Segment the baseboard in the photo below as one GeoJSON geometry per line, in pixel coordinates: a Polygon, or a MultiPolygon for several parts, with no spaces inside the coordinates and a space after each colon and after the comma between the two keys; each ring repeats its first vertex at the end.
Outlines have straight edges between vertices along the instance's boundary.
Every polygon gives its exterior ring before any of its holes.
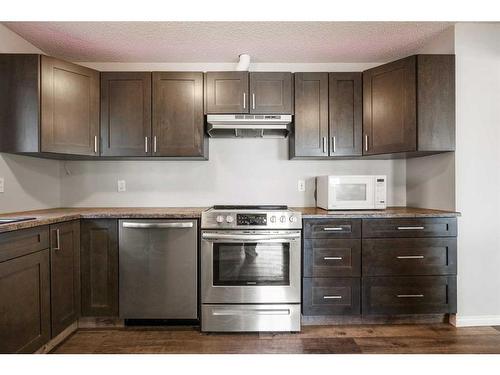
{"type": "Polygon", "coordinates": [[[67,338],[74,332],[77,330],[77,322],[74,322],[69,326],[65,329],[58,335],[45,344],[34,353],[36,354],[47,354],[67,338]]]}
{"type": "Polygon", "coordinates": [[[496,325],[500,326],[500,315],[491,315],[469,316],[462,316],[455,314],[450,315],[450,323],[457,327],[462,327],[485,326],[496,326],[496,325]]]}

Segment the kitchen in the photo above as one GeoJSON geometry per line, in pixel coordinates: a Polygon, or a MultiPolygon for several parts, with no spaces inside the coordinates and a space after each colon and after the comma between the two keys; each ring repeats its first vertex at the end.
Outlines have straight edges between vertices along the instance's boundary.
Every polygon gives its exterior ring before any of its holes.
{"type": "MultiPolygon", "coordinates": [[[[497,56],[470,62],[480,48],[481,53],[497,49],[498,23],[4,22],[0,26],[0,353],[500,353],[500,312],[495,309],[498,210],[490,209],[491,195],[476,198],[474,179],[485,178],[486,166],[495,166],[497,136],[492,130],[498,112],[475,124],[489,139],[475,142],[470,120],[491,107],[469,95],[481,93],[485,85],[481,68],[491,67],[497,56]],[[288,48],[279,35],[311,43],[331,43],[348,37],[352,45],[372,44],[369,49],[351,48],[345,56],[340,48],[329,52],[334,57],[307,58],[307,49],[301,52],[288,48]],[[413,350],[403,337],[425,339],[425,332],[437,341],[413,350]],[[486,219],[482,250],[477,249],[477,230],[486,219]],[[172,39],[190,40],[188,51],[172,39]],[[355,338],[356,329],[375,333],[355,338]],[[247,49],[234,43],[248,38],[247,49]],[[461,347],[461,338],[477,339],[461,347]],[[451,337],[460,337],[457,343],[445,344],[451,337]],[[482,251],[482,262],[472,253],[482,251]]],[[[486,169],[492,177],[488,192],[498,190],[498,170],[486,169]]],[[[498,99],[498,92],[489,88],[489,95],[498,99]]]]}

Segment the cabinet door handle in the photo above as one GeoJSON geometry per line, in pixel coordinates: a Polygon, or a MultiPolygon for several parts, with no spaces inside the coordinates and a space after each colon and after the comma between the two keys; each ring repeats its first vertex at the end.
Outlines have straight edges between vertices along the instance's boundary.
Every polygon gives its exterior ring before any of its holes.
{"type": "Polygon", "coordinates": [[[247,93],[243,92],[243,108],[246,109],[246,94],[247,93]]]}
{"type": "Polygon", "coordinates": [[[157,136],[154,136],[153,139],[153,152],[156,153],[157,151],[157,136]]]}
{"type": "Polygon", "coordinates": [[[343,258],[344,257],[332,256],[326,256],[322,258],[325,260],[342,260],[343,258]]]}
{"type": "Polygon", "coordinates": [[[398,293],[397,298],[422,298],[425,296],[422,294],[399,294],[398,293]]]}
{"type": "Polygon", "coordinates": [[[407,256],[398,256],[395,258],[400,259],[424,259],[424,256],[422,255],[409,255],[407,256]]]}
{"type": "Polygon", "coordinates": [[[60,249],[60,230],[58,229],[55,230],[56,236],[56,246],[52,249],[55,251],[61,250],[60,249]]]}
{"type": "Polygon", "coordinates": [[[325,137],[322,138],[323,144],[323,153],[326,153],[327,151],[327,138],[325,137]]]}
{"type": "Polygon", "coordinates": [[[338,295],[327,295],[322,297],[324,298],[322,299],[342,299],[342,296],[338,295]]]}
{"type": "Polygon", "coordinates": [[[94,153],[97,153],[98,151],[98,142],[97,135],[95,135],[94,138],[94,153]]]}
{"type": "Polygon", "coordinates": [[[255,104],[256,106],[255,101],[255,93],[252,93],[252,109],[255,109],[255,104]]]}
{"type": "Polygon", "coordinates": [[[343,228],[341,227],[327,227],[323,228],[323,231],[343,231],[343,228]]]}
{"type": "Polygon", "coordinates": [[[334,154],[336,151],[336,138],[334,135],[332,138],[332,150],[334,154]]]}
{"type": "Polygon", "coordinates": [[[365,134],[365,151],[368,151],[368,136],[369,135],[365,134]]]}
{"type": "Polygon", "coordinates": [[[145,140],[145,153],[148,153],[148,138],[146,135],[145,140]]]}
{"type": "Polygon", "coordinates": [[[402,227],[397,227],[398,230],[423,230],[426,228],[423,226],[400,226],[402,227]]]}

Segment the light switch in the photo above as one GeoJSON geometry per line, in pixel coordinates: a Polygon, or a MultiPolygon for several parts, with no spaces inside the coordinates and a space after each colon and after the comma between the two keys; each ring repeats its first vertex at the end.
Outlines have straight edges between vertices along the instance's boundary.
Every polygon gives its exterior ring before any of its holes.
{"type": "Polygon", "coordinates": [[[124,180],[118,180],[117,182],[118,192],[125,192],[126,190],[126,181],[124,180]]]}
{"type": "Polygon", "coordinates": [[[305,185],[305,180],[298,180],[298,191],[300,192],[304,192],[306,190],[305,185]]]}
{"type": "Polygon", "coordinates": [[[4,191],[5,188],[4,187],[4,178],[2,177],[0,177],[0,193],[4,193],[5,189],[4,191]]]}

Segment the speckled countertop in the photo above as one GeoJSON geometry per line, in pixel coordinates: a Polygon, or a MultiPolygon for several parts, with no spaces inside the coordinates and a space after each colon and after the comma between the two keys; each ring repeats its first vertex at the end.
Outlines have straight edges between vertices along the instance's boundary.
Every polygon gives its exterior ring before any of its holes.
{"type": "Polygon", "coordinates": [[[197,218],[201,217],[201,212],[207,209],[207,207],[173,207],[155,208],[137,207],[122,208],[112,207],[104,208],[60,208],[43,210],[27,211],[1,214],[0,218],[34,217],[36,219],[6,224],[0,224],[0,233],[5,232],[61,222],[80,219],[119,218],[162,218],[166,219],[193,218],[197,218]]]}
{"type": "MultiPolygon", "coordinates": [[[[208,207],[179,207],[149,208],[145,207],[137,208],[133,207],[125,208],[110,207],[104,208],[61,208],[42,210],[18,212],[7,214],[0,214],[0,218],[6,217],[10,218],[21,217],[33,217],[36,219],[7,224],[0,224],[0,233],[43,225],[72,220],[82,219],[117,218],[163,218],[167,219],[192,218],[200,218],[202,212],[208,207]]],[[[460,216],[459,212],[405,207],[390,207],[385,210],[361,210],[339,211],[327,211],[319,208],[311,207],[292,207],[292,209],[301,212],[303,218],[408,218],[431,217],[455,217],[460,216]]]]}
{"type": "Polygon", "coordinates": [[[312,207],[292,207],[292,209],[301,212],[303,218],[406,218],[437,217],[457,217],[461,215],[459,212],[439,210],[407,207],[389,207],[384,210],[350,210],[328,211],[320,208],[312,207]]]}

